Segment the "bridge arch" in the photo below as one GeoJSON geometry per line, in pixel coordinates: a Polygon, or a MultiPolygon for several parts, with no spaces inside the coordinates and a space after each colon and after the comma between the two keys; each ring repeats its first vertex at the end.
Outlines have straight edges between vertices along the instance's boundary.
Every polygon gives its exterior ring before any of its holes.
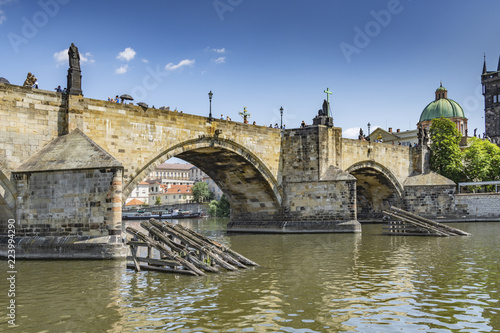
{"type": "Polygon", "coordinates": [[[279,210],[282,200],[281,190],[276,179],[266,165],[253,153],[241,145],[229,139],[214,137],[201,137],[197,139],[188,140],[165,149],[142,168],[129,176],[128,180],[124,178],[124,187],[122,201],[124,202],[138,183],[142,180],[161,163],[173,157],[177,157],[195,165],[211,177],[226,195],[231,204],[232,213],[243,213],[255,210],[274,214],[279,210]]]}
{"type": "Polygon", "coordinates": [[[356,187],[358,220],[374,219],[378,219],[382,218],[382,211],[389,208],[392,205],[397,205],[400,201],[404,192],[403,186],[389,169],[377,162],[366,160],[354,164],[346,170],[357,179],[356,187]]]}

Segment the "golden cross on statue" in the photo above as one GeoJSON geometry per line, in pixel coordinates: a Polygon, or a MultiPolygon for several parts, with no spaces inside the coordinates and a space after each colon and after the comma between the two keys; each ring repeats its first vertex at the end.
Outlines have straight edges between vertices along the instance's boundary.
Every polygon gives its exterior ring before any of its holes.
{"type": "Polygon", "coordinates": [[[327,94],[327,101],[329,104],[329,95],[333,93],[333,92],[330,91],[328,87],[327,89],[323,92],[327,94]]]}

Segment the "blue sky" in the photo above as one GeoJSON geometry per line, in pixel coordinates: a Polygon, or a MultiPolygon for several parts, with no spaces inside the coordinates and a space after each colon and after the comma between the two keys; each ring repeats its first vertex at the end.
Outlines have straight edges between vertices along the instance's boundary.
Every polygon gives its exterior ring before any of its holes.
{"type": "Polygon", "coordinates": [[[166,106],[194,114],[208,115],[208,91],[213,91],[212,111],[215,116],[228,115],[234,120],[242,121],[238,114],[246,106],[256,124],[279,123],[279,107],[284,107],[284,122],[288,128],[299,126],[302,120],[311,123],[326,95],[322,92],[328,87],[332,92],[332,107],[335,126],[343,128],[345,136],[352,137],[370,121],[373,127],[413,129],[424,107],[434,99],[434,92],[442,80],[450,98],[461,104],[469,120],[469,134],[477,127],[480,134],[484,131],[484,103],[480,91],[480,76],[485,52],[488,70],[496,70],[500,53],[500,31],[498,23],[499,0],[469,1],[392,0],[388,1],[265,0],[180,0],[110,1],[44,0],[38,1],[0,0],[1,67],[0,74],[14,84],[22,85],[27,72],[33,72],[38,79],[40,89],[52,90],[58,85],[65,86],[68,63],[66,50],[73,41],[82,55],[82,87],[85,97],[105,100],[110,96],[127,93],[136,99],[155,107],[166,106]]]}

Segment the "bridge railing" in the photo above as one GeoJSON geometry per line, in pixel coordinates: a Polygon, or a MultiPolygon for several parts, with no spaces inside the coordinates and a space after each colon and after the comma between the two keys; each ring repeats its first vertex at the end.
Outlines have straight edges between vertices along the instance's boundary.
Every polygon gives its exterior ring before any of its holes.
{"type": "Polygon", "coordinates": [[[458,183],[458,194],[461,194],[463,190],[464,192],[465,193],[488,193],[492,192],[494,193],[498,193],[499,185],[500,185],[500,181],[484,181],[482,182],[464,182],[458,183]]]}

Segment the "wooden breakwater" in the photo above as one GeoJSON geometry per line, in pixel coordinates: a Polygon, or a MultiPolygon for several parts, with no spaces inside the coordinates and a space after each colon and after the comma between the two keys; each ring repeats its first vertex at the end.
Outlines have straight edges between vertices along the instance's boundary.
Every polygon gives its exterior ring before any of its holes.
{"type": "Polygon", "coordinates": [[[383,234],[396,235],[407,235],[430,236],[439,236],[443,237],[456,236],[466,236],[471,235],[464,231],[424,218],[396,207],[391,207],[389,211],[383,211],[383,214],[391,218],[384,228],[383,234]]]}
{"type": "Polygon", "coordinates": [[[162,222],[152,219],[139,224],[148,231],[147,235],[138,230],[127,226],[126,231],[134,237],[128,242],[131,254],[127,259],[132,262],[126,266],[137,271],[149,270],[201,276],[208,272],[218,273],[221,268],[232,271],[241,268],[246,268],[250,266],[258,266],[258,264],[225,246],[218,243],[211,239],[178,224],[173,224],[167,221],[162,222]],[[147,256],[140,256],[140,247],[147,248],[147,256]],[[160,258],[153,258],[153,249],[158,250],[160,258]]]}

